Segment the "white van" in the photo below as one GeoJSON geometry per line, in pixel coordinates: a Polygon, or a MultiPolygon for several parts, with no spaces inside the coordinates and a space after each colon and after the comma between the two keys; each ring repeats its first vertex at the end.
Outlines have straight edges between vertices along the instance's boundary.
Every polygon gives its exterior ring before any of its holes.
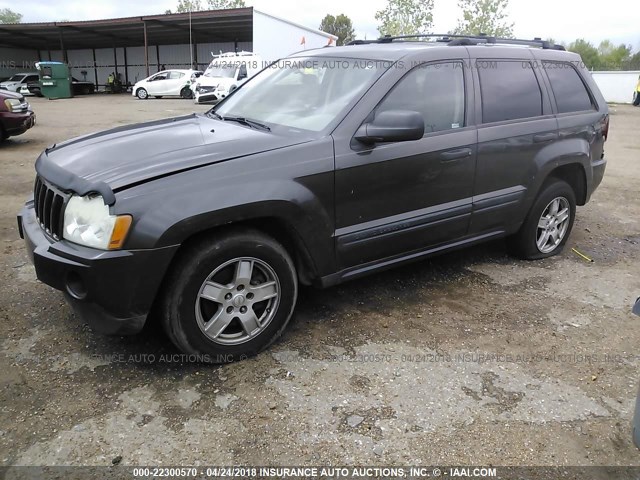
{"type": "Polygon", "coordinates": [[[196,103],[214,103],[219,101],[225,97],[249,78],[258,72],[263,69],[263,63],[260,57],[251,52],[242,51],[237,53],[231,52],[213,56],[213,60],[203,74],[191,85],[196,103]]]}

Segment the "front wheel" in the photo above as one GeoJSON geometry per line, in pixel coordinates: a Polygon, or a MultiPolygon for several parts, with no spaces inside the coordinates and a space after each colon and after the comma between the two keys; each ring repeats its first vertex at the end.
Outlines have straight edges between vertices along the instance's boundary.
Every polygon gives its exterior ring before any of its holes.
{"type": "Polygon", "coordinates": [[[140,88],[136,91],[136,95],[139,99],[143,100],[148,98],[148,93],[145,88],[140,88]]]}
{"type": "Polygon", "coordinates": [[[185,353],[198,356],[198,360],[210,363],[224,363],[243,359],[255,355],[273,343],[282,333],[291,318],[297,298],[297,276],[294,264],[286,250],[275,240],[255,230],[243,229],[218,237],[206,237],[185,248],[169,275],[162,304],[163,327],[175,345],[185,353]]]}
{"type": "Polygon", "coordinates": [[[549,257],[560,253],[568,239],[574,222],[576,207],[575,193],[569,184],[559,179],[552,179],[542,189],[518,233],[509,238],[509,245],[512,252],[517,256],[524,259],[539,259],[549,257]]]}

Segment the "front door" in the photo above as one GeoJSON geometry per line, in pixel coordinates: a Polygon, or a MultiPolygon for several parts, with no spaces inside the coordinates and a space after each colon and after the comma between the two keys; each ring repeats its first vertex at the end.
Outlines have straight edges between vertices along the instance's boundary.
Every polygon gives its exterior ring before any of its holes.
{"type": "Polygon", "coordinates": [[[351,142],[347,145],[336,145],[336,248],[339,266],[343,269],[394,256],[400,256],[466,236],[472,207],[472,193],[476,156],[477,129],[467,121],[472,102],[468,99],[470,92],[466,86],[472,79],[463,59],[459,60],[422,64],[405,74],[364,121],[370,121],[380,112],[390,110],[412,110],[421,113],[425,122],[425,135],[421,140],[364,146],[352,139],[337,138],[336,142],[351,142]]]}

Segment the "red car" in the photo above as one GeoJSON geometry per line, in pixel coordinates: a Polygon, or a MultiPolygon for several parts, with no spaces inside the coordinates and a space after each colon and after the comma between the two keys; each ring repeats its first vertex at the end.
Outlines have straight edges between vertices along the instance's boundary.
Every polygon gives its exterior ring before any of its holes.
{"type": "Polygon", "coordinates": [[[0,142],[9,137],[22,134],[35,125],[35,115],[29,104],[21,94],[5,90],[0,90],[0,142]]]}

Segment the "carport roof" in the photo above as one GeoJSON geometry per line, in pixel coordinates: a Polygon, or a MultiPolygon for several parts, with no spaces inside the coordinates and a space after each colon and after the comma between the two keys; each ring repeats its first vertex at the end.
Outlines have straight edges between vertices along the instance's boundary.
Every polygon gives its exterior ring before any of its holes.
{"type": "MultiPolygon", "coordinates": [[[[148,45],[189,44],[190,13],[179,13],[137,17],[131,17],[86,21],[8,24],[0,24],[0,45],[18,48],[45,50],[61,50],[63,45],[65,50],[78,49],[139,46],[144,46],[144,27],[146,23],[148,45]]],[[[232,9],[191,12],[191,29],[194,43],[252,41],[253,33],[253,7],[232,9]]]]}

